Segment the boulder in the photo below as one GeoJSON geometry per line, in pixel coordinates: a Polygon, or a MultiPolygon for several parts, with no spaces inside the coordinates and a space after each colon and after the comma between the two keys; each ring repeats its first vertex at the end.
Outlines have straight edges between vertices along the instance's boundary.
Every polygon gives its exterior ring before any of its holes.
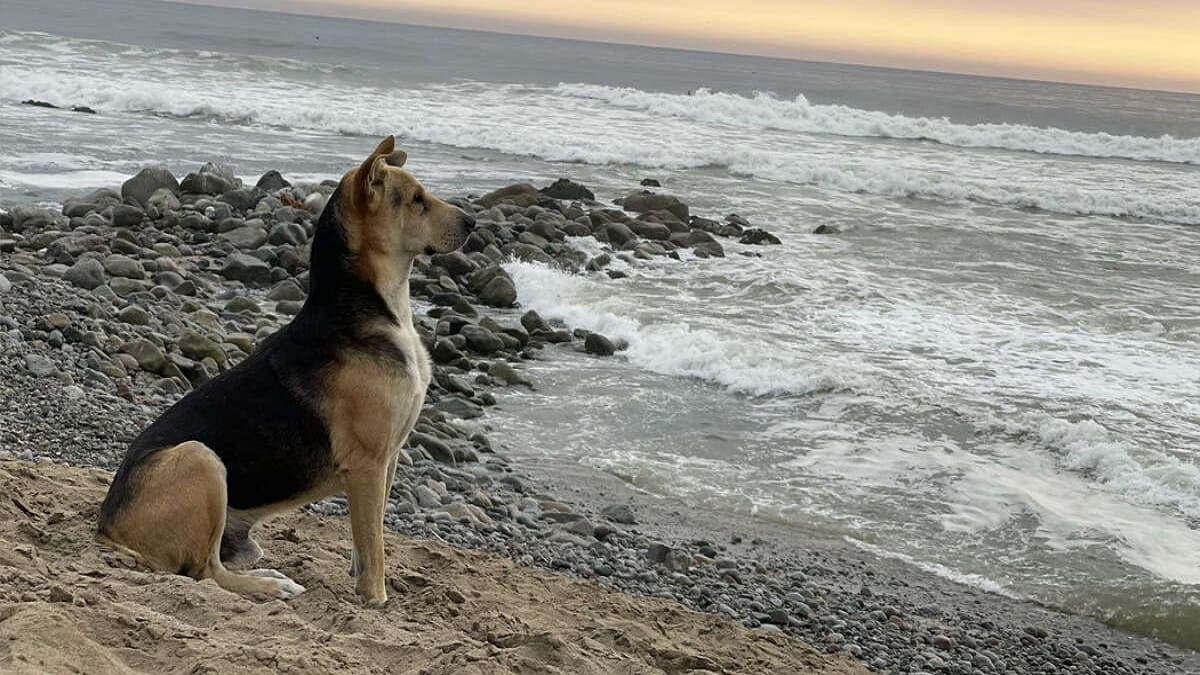
{"type": "Polygon", "coordinates": [[[100,188],[83,197],[76,197],[68,198],[63,202],[62,214],[69,217],[81,217],[93,212],[98,212],[122,203],[122,196],[114,190],[107,188],[100,188]]]}
{"type": "Polygon", "coordinates": [[[609,242],[618,247],[624,246],[628,242],[636,240],[637,236],[631,228],[623,223],[617,222],[609,222],[600,227],[596,232],[596,238],[602,241],[609,242]]]}
{"type": "Polygon", "coordinates": [[[273,193],[281,189],[292,187],[292,184],[288,181],[276,170],[269,170],[260,177],[256,184],[256,187],[268,193],[273,193]]]}
{"type": "Polygon", "coordinates": [[[100,261],[93,258],[86,258],[78,261],[64,272],[63,279],[77,286],[90,291],[105,284],[106,278],[104,268],[100,261]]]}
{"type": "Polygon", "coordinates": [[[141,224],[145,218],[145,214],[142,208],[136,206],[125,204],[119,204],[113,207],[112,214],[112,226],[120,228],[133,227],[141,224]]]}
{"type": "Polygon", "coordinates": [[[585,350],[589,353],[602,356],[608,356],[615,353],[616,347],[613,342],[606,337],[598,333],[592,332],[587,334],[584,343],[585,350]]]}
{"type": "Polygon", "coordinates": [[[475,201],[485,208],[490,208],[502,202],[508,202],[521,207],[526,207],[536,204],[542,197],[541,193],[531,185],[526,183],[512,185],[492,191],[475,201]]]}
{"type": "Polygon", "coordinates": [[[782,244],[780,240],[769,232],[759,228],[751,228],[745,230],[739,240],[739,243],[753,245],[777,245],[782,244]]]}
{"type": "Polygon", "coordinates": [[[167,361],[163,351],[149,340],[140,339],[125,343],[121,347],[122,352],[131,356],[135,359],[139,367],[147,372],[158,373],[166,367],[167,361]]]}
{"type": "Polygon", "coordinates": [[[647,187],[661,187],[661,184],[659,180],[652,178],[645,178],[640,181],[640,185],[647,187]]]}
{"type": "Polygon", "coordinates": [[[220,272],[225,278],[240,281],[247,284],[265,284],[271,282],[271,269],[267,263],[253,256],[241,253],[235,253],[228,256],[225,263],[220,272]]]}
{"type": "Polygon", "coordinates": [[[228,241],[236,247],[243,250],[250,250],[255,249],[267,242],[268,234],[264,228],[252,225],[244,225],[244,226],[219,234],[218,238],[228,241]]]}
{"type": "Polygon", "coordinates": [[[166,167],[159,165],[145,168],[133,177],[123,183],[121,193],[123,200],[131,201],[144,207],[149,206],[151,197],[159,190],[165,188],[175,195],[179,195],[180,189],[178,181],[166,167]]]}
{"type": "Polygon", "coordinates": [[[209,195],[219,195],[234,189],[234,184],[222,176],[215,173],[202,172],[188,174],[180,184],[181,191],[185,193],[209,195]]]}
{"type": "Polygon", "coordinates": [[[242,211],[248,211],[254,209],[261,200],[267,196],[266,192],[256,187],[243,187],[223,192],[218,200],[225,202],[235,209],[242,211]]]}
{"type": "Polygon", "coordinates": [[[144,279],[146,275],[144,267],[140,262],[124,255],[114,254],[107,257],[103,262],[104,270],[110,275],[114,277],[120,277],[130,279],[144,279]]]}
{"type": "Polygon", "coordinates": [[[48,227],[54,224],[58,214],[49,209],[30,204],[20,204],[11,208],[10,213],[12,220],[12,231],[21,232],[27,229],[35,228],[40,229],[48,227]]]}
{"type": "Polygon", "coordinates": [[[489,355],[501,351],[504,347],[504,342],[494,333],[484,328],[473,325],[465,325],[459,333],[466,339],[467,346],[475,352],[485,355],[489,355]]]}
{"type": "Polygon", "coordinates": [[[178,341],[179,350],[187,357],[196,361],[202,361],[205,357],[212,358],[217,364],[224,364],[226,360],[226,354],[217,342],[196,331],[188,330],[181,335],[178,341]]]}
{"type": "Polygon", "coordinates": [[[497,276],[488,283],[479,294],[479,300],[490,307],[512,307],[517,301],[517,292],[511,279],[506,276],[497,276]]]}
{"type": "Polygon", "coordinates": [[[665,241],[669,240],[673,231],[666,225],[659,223],[634,220],[627,226],[638,235],[646,239],[665,241]]]}
{"type": "Polygon", "coordinates": [[[689,207],[674,196],[644,191],[639,191],[627,195],[621,204],[625,210],[640,213],[661,210],[669,211],[685,223],[689,217],[689,207]]]}
{"type": "Polygon", "coordinates": [[[594,201],[595,197],[594,193],[587,188],[566,178],[560,178],[552,184],[540,190],[543,195],[556,199],[571,200],[585,200],[594,201]]]}

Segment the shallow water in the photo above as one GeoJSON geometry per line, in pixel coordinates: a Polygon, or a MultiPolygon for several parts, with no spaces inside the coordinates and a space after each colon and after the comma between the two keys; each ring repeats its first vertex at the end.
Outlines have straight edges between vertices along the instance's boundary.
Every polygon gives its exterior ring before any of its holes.
{"type": "Polygon", "coordinates": [[[494,422],[514,455],[573,457],[653,490],[744,513],[827,527],[877,550],[993,590],[1091,614],[1190,646],[1200,646],[1200,405],[1193,396],[1200,377],[1200,240],[1200,97],[529,39],[122,0],[82,11],[72,3],[17,1],[0,12],[0,201],[54,201],[91,187],[114,186],[147,162],[165,162],[179,175],[208,160],[229,162],[246,178],[276,167],[297,181],[331,177],[353,163],[384,133],[400,134],[414,171],[434,189],[455,194],[569,175],[612,200],[652,175],[706,216],[736,212],[780,235],[782,247],[727,246],[729,258],[639,263],[620,282],[512,263],[522,305],[628,342],[620,358],[601,360],[564,352],[533,367],[540,391],[507,397],[494,422]],[[95,116],[16,105],[27,97],[98,109],[95,116]],[[129,17],[118,32],[103,20],[106,11],[129,17]],[[841,229],[836,237],[810,234],[818,223],[841,229]]]}

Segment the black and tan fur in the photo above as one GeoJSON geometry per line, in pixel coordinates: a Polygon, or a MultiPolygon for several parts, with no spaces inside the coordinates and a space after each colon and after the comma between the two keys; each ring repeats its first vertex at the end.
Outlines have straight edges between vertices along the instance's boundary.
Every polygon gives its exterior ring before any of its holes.
{"type": "Polygon", "coordinates": [[[402,167],[405,156],[388,136],[362,165],[344,176],[320,217],[312,244],[309,294],[301,312],[239,365],[204,384],[174,405],[133,441],[100,509],[99,535],[102,541],[132,550],[154,568],[199,578],[213,578],[221,587],[237,592],[288,598],[305,589],[275,570],[229,571],[255,563],[262,554],[249,532],[261,518],[343,491],[349,502],[357,592],[368,605],[386,602],[382,532],[385,507],[400,448],[419,414],[430,378],[430,363],[411,320],[408,279],[414,258],[421,253],[453,251],[464,243],[475,219],[431,195],[402,167]]]}

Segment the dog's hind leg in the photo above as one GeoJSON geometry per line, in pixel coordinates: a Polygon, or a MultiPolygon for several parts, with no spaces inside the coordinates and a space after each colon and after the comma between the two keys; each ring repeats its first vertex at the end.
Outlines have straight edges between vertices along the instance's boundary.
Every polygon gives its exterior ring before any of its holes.
{"type": "Polygon", "coordinates": [[[188,442],[156,452],[138,471],[135,494],[114,518],[104,535],[107,539],[135,551],[152,567],[185,575],[198,579],[211,578],[221,587],[237,593],[289,598],[303,592],[303,587],[274,570],[255,570],[247,574],[233,573],[224,567],[220,559],[222,537],[226,527],[227,495],[225,468],[218,456],[202,443],[188,442]]]}

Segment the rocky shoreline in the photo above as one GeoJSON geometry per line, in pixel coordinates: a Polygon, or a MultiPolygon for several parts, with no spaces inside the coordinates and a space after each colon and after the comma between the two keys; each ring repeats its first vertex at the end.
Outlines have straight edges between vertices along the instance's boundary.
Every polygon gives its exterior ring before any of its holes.
{"type": "MultiPolygon", "coordinates": [[[[611,261],[725,256],[728,240],[748,245],[778,245],[778,238],[732,214],[720,220],[695,216],[680,199],[660,191],[633,190],[614,205],[602,203],[585,187],[563,178],[543,188],[520,183],[481,196],[449,200],[476,215],[477,227],[462,251],[418,259],[411,282],[418,329],[435,362],[435,376],[422,417],[408,445],[388,509],[387,523],[396,532],[504,555],[526,565],[548,568],[636,594],[673,599],[699,611],[726,615],[753,629],[791,633],[830,653],[847,654],[879,673],[1200,673],[1198,655],[1094,623],[962,587],[901,564],[876,558],[828,537],[765,524],[726,521],[718,514],[687,514],[599,475],[564,481],[572,468],[540,472],[500,456],[476,423],[509,387],[534,387],[520,364],[568,346],[605,358],[623,347],[602,335],[552,324],[531,311],[517,316],[517,291],[502,264],[509,259],[537,262],[584,274],[622,276],[611,261]],[[609,250],[591,258],[570,243],[572,237],[592,237],[609,250]]],[[[0,399],[6,408],[0,443],[1,456],[114,468],[130,439],[172,402],[198,384],[235,364],[300,308],[307,288],[307,242],[334,182],[293,186],[273,170],[250,187],[223,166],[209,164],[179,181],[163,167],[147,168],[116,190],[99,190],[52,208],[22,203],[0,214],[0,399]]],[[[315,513],[342,514],[345,501],[334,498],[310,507],[315,513]]]]}

